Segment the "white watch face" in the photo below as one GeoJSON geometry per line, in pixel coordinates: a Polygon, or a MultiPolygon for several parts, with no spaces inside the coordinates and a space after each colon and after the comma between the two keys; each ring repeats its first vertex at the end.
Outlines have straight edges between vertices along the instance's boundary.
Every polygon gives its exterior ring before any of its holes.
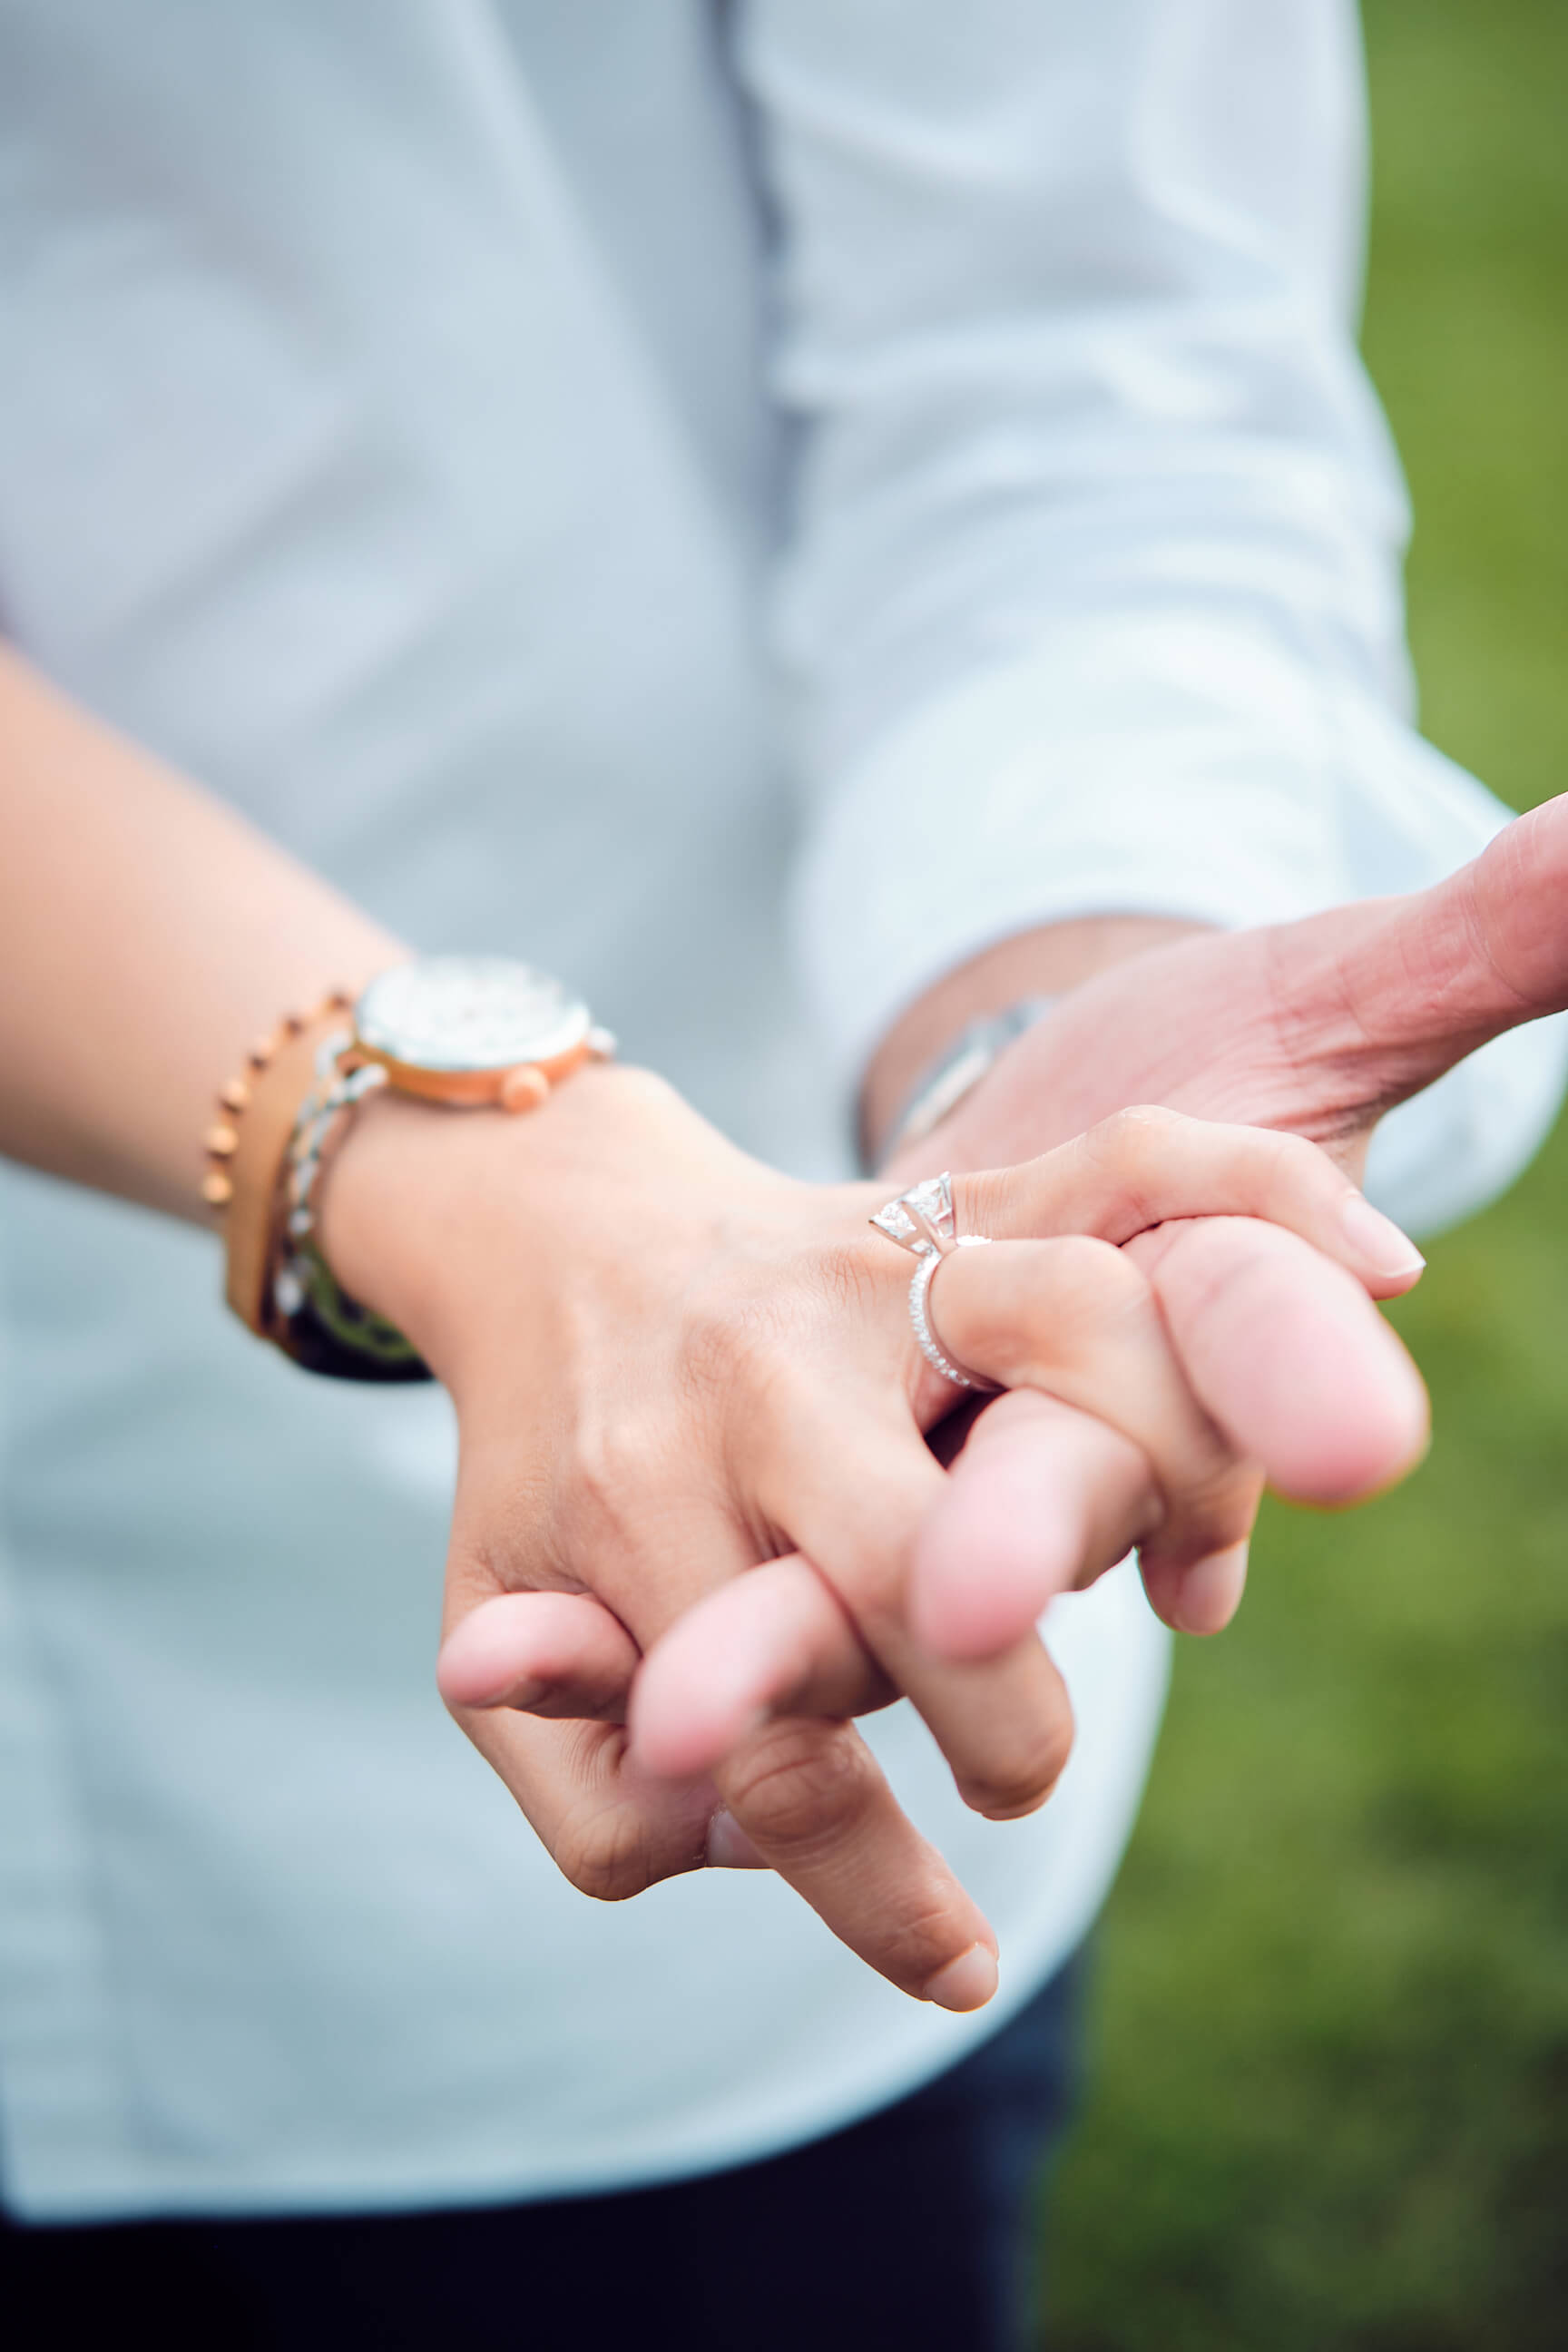
{"type": "Polygon", "coordinates": [[[555,980],[510,958],[429,957],[388,969],[367,986],[355,1009],[354,1024],[359,1043],[375,1053],[416,1068],[451,1074],[480,1073],[554,1059],[579,1047],[591,1027],[588,1008],[555,980]]]}

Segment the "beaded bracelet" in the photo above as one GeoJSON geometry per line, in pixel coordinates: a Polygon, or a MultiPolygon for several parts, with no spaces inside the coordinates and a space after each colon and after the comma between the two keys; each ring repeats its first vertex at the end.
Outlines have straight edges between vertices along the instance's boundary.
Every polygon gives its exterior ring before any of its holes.
{"type": "Polygon", "coordinates": [[[340,1027],[353,1001],[345,990],[333,989],[310,1011],[286,1014],[272,1033],[251,1046],[242,1071],[221,1088],[217,1099],[223,1117],[203,1137],[209,1168],[202,1186],[203,1200],[219,1220],[225,1245],[225,1293],[229,1308],[258,1336],[274,1339],[270,1293],[279,1175],[301,1096],[310,1083],[316,1043],[328,1029],[340,1027]]]}
{"type": "Polygon", "coordinates": [[[203,1137],[209,1169],[201,1187],[204,1202],[221,1219],[226,1252],[226,1297],[229,1307],[252,1332],[272,1343],[305,1368],[341,1378],[381,1381],[430,1379],[428,1370],[398,1333],[395,1349],[379,1344],[387,1327],[339,1292],[315,1250],[322,1276],[290,1310],[291,1287],[278,1288],[284,1256],[299,1256],[285,1231],[281,1181],[306,1100],[319,1088],[318,1059],[328,1038],[339,1057],[350,1041],[342,1022],[355,1000],[346,990],[332,989],[310,1013],[287,1014],[270,1034],[251,1047],[243,1072],[226,1082],[216,1097],[222,1117],[203,1137]],[[332,1296],[341,1303],[335,1327],[330,1314],[332,1296]],[[374,1331],[371,1348],[363,1345],[367,1328],[374,1331]]]}
{"type": "Polygon", "coordinates": [[[251,1045],[243,1072],[228,1079],[219,1090],[216,1101],[223,1118],[206,1130],[202,1142],[210,1166],[200,1189],[208,1208],[220,1213],[231,1210],[236,1195],[234,1165],[241,1144],[241,1131],[237,1123],[249,1109],[263,1077],[289,1045],[332,1016],[351,1011],[355,999],[347,992],[334,987],[311,1010],[303,1013],[287,1013],[273,1032],[251,1045]]]}

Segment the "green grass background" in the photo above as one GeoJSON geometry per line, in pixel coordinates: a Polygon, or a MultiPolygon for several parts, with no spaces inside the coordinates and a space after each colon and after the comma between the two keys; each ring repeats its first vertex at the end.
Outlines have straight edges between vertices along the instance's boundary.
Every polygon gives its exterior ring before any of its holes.
{"type": "MultiPolygon", "coordinates": [[[[1101,1933],[1089,2102],[1052,2198],[1047,2288],[1056,2352],[1532,2352],[1568,2346],[1568,1134],[1562,1130],[1507,1202],[1433,1248],[1429,1276],[1395,1318],[1430,1380],[1437,1439],[1429,1463],[1402,1492],[1342,1521],[1269,1508],[1243,1618],[1223,1642],[1182,1645],[1170,1717],[1145,1813],[1101,1933]]],[[[1568,0],[1365,0],[1374,138],[1373,226],[1365,344],[1409,473],[1417,519],[1408,584],[1426,731],[1521,808],[1568,784],[1568,0]]]]}

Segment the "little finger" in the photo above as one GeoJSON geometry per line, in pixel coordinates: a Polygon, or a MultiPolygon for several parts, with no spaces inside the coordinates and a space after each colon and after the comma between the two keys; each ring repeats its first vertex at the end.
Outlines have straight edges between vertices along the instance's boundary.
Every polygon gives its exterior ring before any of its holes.
{"type": "Polygon", "coordinates": [[[988,1923],[938,1853],[905,1817],[870,1752],[850,1724],[788,1717],[760,1728],[713,1775],[735,1821],[763,1859],[792,1885],[848,1947],[905,1992],[953,2011],[977,2010],[991,1999],[997,1982],[995,1937],[988,1923]]]}

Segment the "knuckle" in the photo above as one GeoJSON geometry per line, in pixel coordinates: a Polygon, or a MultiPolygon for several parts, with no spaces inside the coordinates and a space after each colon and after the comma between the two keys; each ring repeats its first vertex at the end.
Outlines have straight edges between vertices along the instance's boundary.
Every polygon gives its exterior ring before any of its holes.
{"type": "Polygon", "coordinates": [[[1247,1539],[1252,1532],[1261,1497],[1262,1483],[1254,1466],[1238,1456],[1217,1431],[1209,1452],[1191,1463],[1184,1478],[1170,1481],[1164,1498],[1166,1517],[1158,1535],[1162,1550],[1184,1549],[1194,1560],[1247,1539]]]}
{"type": "Polygon", "coordinates": [[[723,1790],[731,1810],[760,1848],[791,1857],[829,1842],[854,1819],[867,1797],[870,1767],[867,1754],[847,1727],[788,1717],[765,1727],[740,1750],[724,1770],[723,1790]]]}
{"type": "Polygon", "coordinates": [[[1093,1132],[1108,1150],[1140,1166],[1152,1163],[1179,1139],[1191,1123],[1185,1116],[1165,1106],[1152,1104],[1126,1106],[1100,1124],[1093,1132]]]}
{"type": "Polygon", "coordinates": [[[1090,1131],[1085,1141],[1091,1158],[1102,1164],[1120,1190],[1127,1222],[1142,1227],[1156,1220],[1154,1195],[1172,1157],[1193,1123],[1183,1115],[1160,1105],[1142,1104],[1125,1107],[1090,1131]]]}
{"type": "Polygon", "coordinates": [[[660,1877],[643,1826],[631,1806],[621,1805],[568,1822],[555,1841],[554,1858],[563,1874],[578,1892],[596,1901],[610,1903],[626,1901],[644,1891],[660,1877]]]}

